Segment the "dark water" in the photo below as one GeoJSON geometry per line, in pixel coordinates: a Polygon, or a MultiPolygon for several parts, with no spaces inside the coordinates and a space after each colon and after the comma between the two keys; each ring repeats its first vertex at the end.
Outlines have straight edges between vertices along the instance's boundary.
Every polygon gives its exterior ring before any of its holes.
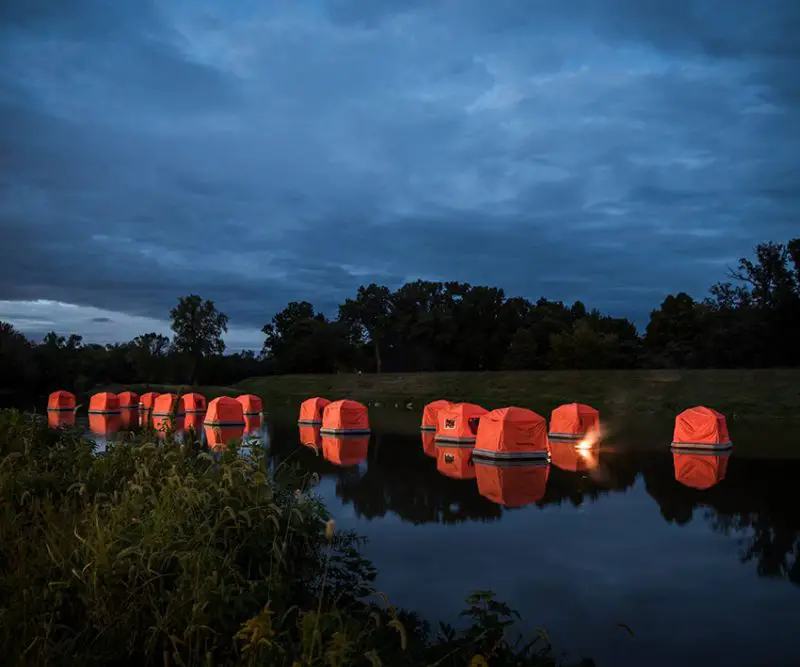
{"type": "Polygon", "coordinates": [[[456,622],[464,598],[473,589],[490,589],[524,616],[522,628],[545,627],[553,643],[574,657],[591,656],[599,665],[664,667],[721,664],[733,666],[800,665],[800,485],[800,460],[745,458],[734,453],[726,463],[724,478],[714,485],[720,462],[678,460],[678,471],[690,471],[710,488],[696,489],[676,479],[676,462],[667,447],[657,451],[606,446],[584,458],[560,455],[557,466],[477,471],[456,453],[447,465],[453,478],[438,472],[436,459],[424,453],[420,433],[402,435],[378,431],[367,442],[324,443],[319,452],[299,444],[297,425],[278,423],[255,430],[268,444],[275,463],[293,461],[321,476],[317,490],[342,528],[352,528],[369,539],[365,551],[379,569],[377,585],[394,604],[418,610],[426,619],[456,622]],[[495,501],[525,506],[508,508],[495,501]],[[618,624],[630,626],[634,638],[618,624]]]}

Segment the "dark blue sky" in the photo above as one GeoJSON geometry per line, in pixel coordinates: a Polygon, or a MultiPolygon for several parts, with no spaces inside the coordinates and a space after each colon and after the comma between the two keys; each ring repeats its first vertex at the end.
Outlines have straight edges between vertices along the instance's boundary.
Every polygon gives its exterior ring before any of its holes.
{"type": "Polygon", "coordinates": [[[229,338],[232,346],[260,345],[259,327],[290,300],[306,299],[334,315],[336,304],[370,280],[394,287],[409,279],[450,279],[502,286],[508,294],[583,302],[645,325],[647,314],[671,290],[700,295],[757,242],[797,236],[800,163],[800,4],[795,0],[424,0],[336,0],[257,2],[54,0],[5,0],[0,9],[0,316],[36,336],[49,329],[78,331],[93,340],[125,339],[161,324],[178,295],[194,292],[215,300],[236,327],[229,338]]]}

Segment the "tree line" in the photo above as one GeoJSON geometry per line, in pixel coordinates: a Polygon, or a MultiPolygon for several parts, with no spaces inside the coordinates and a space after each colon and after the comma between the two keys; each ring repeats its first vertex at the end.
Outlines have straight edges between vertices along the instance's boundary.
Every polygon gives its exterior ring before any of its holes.
{"type": "Polygon", "coordinates": [[[229,320],[212,301],[193,295],[182,297],[170,312],[173,337],[147,332],[129,342],[104,345],[84,344],[80,334],[65,336],[52,332],[36,344],[7,323],[0,323],[0,391],[45,392],[56,386],[81,391],[100,384],[171,383],[231,384],[254,375],[301,373],[455,371],[551,369],[792,367],[800,364],[800,238],[784,244],[768,242],[757,245],[751,258],[741,258],[736,268],[729,269],[727,279],[712,286],[705,298],[698,300],[685,293],[669,295],[651,315],[643,336],[628,319],[609,316],[578,301],[570,305],[542,297],[534,302],[521,297],[508,297],[501,288],[454,282],[414,281],[393,290],[373,283],[359,288],[355,296],[340,304],[336,318],[329,318],[307,301],[291,302],[262,328],[265,338],[262,350],[225,354],[224,336],[229,320]]]}

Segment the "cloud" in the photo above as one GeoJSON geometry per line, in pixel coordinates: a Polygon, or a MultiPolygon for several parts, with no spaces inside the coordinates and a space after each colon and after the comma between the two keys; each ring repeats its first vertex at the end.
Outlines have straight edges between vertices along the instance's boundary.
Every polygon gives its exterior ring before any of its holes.
{"type": "Polygon", "coordinates": [[[194,292],[211,299],[250,335],[290,300],[306,299],[329,313],[359,286],[374,280],[394,287],[418,277],[500,285],[511,295],[578,300],[644,324],[648,312],[670,291],[685,290],[699,296],[762,239],[782,241],[796,235],[797,173],[800,150],[798,5],[790,0],[678,1],[657,5],[631,0],[408,2],[337,0],[309,4],[284,1],[256,6],[170,0],[136,3],[33,3],[11,0],[0,9],[0,300],[0,319],[20,308],[44,319],[41,300],[111,311],[110,322],[91,322],[92,315],[69,319],[59,306],[49,319],[115,339],[141,318],[162,322],[178,296],[194,292]]]}

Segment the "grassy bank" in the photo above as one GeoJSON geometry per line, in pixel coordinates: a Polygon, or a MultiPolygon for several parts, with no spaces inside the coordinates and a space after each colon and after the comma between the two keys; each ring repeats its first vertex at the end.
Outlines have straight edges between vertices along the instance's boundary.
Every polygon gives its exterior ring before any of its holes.
{"type": "Polygon", "coordinates": [[[739,420],[800,418],[800,369],[794,370],[590,371],[373,374],[304,375],[253,378],[240,383],[239,389],[261,396],[267,404],[282,405],[297,403],[307,397],[318,395],[334,398],[347,397],[362,401],[398,405],[412,404],[415,410],[420,410],[425,402],[439,398],[475,402],[489,409],[509,405],[531,408],[546,415],[559,404],[574,401],[587,402],[613,418],[653,416],[672,416],[690,405],[703,404],[714,407],[739,420]]]}
{"type": "Polygon", "coordinates": [[[111,444],[106,455],[94,456],[91,442],[72,430],[50,431],[38,419],[13,411],[0,411],[0,654],[8,665],[269,665],[337,667],[351,665],[560,665],[543,641],[519,649],[505,639],[513,612],[484,592],[468,597],[467,628],[458,632],[446,626],[435,634],[414,615],[383,603],[372,586],[374,568],[358,554],[358,537],[338,532],[314,491],[315,480],[283,468],[270,473],[265,450],[244,456],[234,449],[205,453],[196,442],[183,445],[173,441],[111,444]]]}

